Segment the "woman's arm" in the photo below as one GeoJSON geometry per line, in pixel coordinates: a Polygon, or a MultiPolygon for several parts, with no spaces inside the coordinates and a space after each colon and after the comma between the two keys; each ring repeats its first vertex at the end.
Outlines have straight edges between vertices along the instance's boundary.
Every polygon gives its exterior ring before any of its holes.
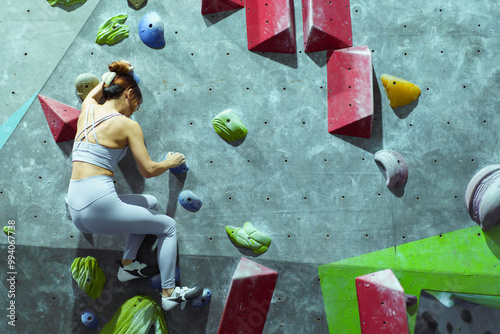
{"type": "Polygon", "coordinates": [[[166,160],[159,162],[152,161],[147,150],[144,142],[144,138],[142,130],[140,126],[137,122],[130,120],[128,132],[128,143],[140,171],[141,175],[147,178],[158,176],[164,173],[171,168],[176,167],[185,162],[185,156],[179,153],[169,153],[166,160]]]}
{"type": "Polygon", "coordinates": [[[87,109],[91,104],[98,104],[98,101],[102,98],[103,94],[103,86],[104,82],[100,82],[96,87],[94,87],[82,103],[82,111],[87,109]]]}

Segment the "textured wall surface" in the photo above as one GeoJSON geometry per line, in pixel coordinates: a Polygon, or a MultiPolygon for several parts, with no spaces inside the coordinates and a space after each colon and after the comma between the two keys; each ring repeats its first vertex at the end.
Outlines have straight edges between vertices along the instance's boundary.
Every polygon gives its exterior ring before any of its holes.
{"type": "MultiPolygon", "coordinates": [[[[327,130],[326,52],[303,53],[301,1],[294,0],[298,52],[292,55],[248,52],[244,9],[202,17],[199,5],[178,1],[148,1],[145,7],[137,11],[123,0],[100,1],[40,93],[79,109],[80,102],[73,85],[76,76],[87,71],[100,77],[113,60],[127,59],[135,66],[145,101],[133,118],[141,124],[151,157],[160,161],[169,150],[185,153],[190,170],[185,177],[167,174],[148,180],[141,178],[130,154],[121,163],[115,177],[118,193],[142,192],[158,196],[161,210],[178,221],[181,276],[183,285],[202,284],[214,292],[210,305],[201,309],[176,309],[166,315],[171,333],[213,333],[217,329],[232,275],[242,254],[280,273],[265,329],[265,333],[328,333],[316,265],[346,258],[474,225],[464,207],[463,192],[475,170],[498,161],[497,132],[494,125],[499,97],[493,93],[499,82],[497,55],[499,30],[498,5],[495,1],[401,2],[351,1],[351,9],[354,46],[368,45],[373,56],[375,119],[371,139],[331,136],[327,130]],[[373,159],[373,153],[382,148],[396,150],[405,157],[410,172],[404,195],[398,198],[386,189],[384,179],[373,159]],[[246,221],[273,238],[269,251],[254,259],[252,253],[234,247],[223,230],[226,225],[242,226],[246,221]],[[423,90],[420,99],[407,107],[391,110],[379,79],[384,72],[416,83],[423,90]],[[211,127],[212,118],[229,107],[236,111],[249,131],[242,145],[232,146],[221,139],[211,127]],[[150,11],[157,11],[165,24],[166,46],[158,51],[143,45],[136,30],[141,16],[150,11]],[[109,17],[127,13],[131,36],[114,46],[94,44],[98,27],[109,17]],[[188,212],[176,203],[180,189],[190,189],[205,202],[199,213],[188,212]]],[[[71,171],[71,142],[57,144],[53,141],[40,105],[36,100],[1,152],[0,196],[3,220],[16,220],[18,267],[18,332],[33,332],[42,327],[53,333],[83,332],[78,316],[83,308],[95,308],[102,324],[111,318],[118,306],[134,294],[155,294],[148,282],[133,282],[125,286],[113,280],[117,269],[113,264],[123,248],[124,236],[94,236],[87,240],[67,219],[64,201],[71,171]],[[95,255],[109,279],[106,298],[93,304],[72,280],[69,269],[74,257],[95,255]]],[[[6,243],[3,238],[0,250],[6,255],[6,243]]],[[[147,246],[143,256],[153,259],[147,246]]],[[[3,320],[0,329],[12,330],[3,320]]]]}

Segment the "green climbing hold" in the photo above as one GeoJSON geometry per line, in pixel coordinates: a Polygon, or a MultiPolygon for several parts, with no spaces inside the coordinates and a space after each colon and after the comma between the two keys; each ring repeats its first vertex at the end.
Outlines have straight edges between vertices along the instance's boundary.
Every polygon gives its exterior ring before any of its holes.
{"type": "Polygon", "coordinates": [[[106,20],[100,27],[96,39],[96,43],[101,44],[106,44],[111,45],[117,43],[122,40],[129,36],[129,26],[124,24],[128,17],[128,15],[117,15],[106,20]]]}
{"type": "Polygon", "coordinates": [[[68,7],[72,6],[76,4],[85,2],[88,0],[47,0],[51,6],[58,4],[58,3],[68,7]]]}
{"type": "Polygon", "coordinates": [[[90,256],[86,257],[87,258],[79,257],[74,260],[71,266],[72,275],[79,287],[87,293],[87,295],[93,299],[97,299],[101,294],[103,288],[106,281],[106,277],[103,271],[98,264],[96,259],[90,256]]]}
{"type": "Polygon", "coordinates": [[[8,236],[13,235],[11,234],[15,234],[14,232],[14,228],[11,226],[4,226],[3,228],[3,232],[8,236]]]}
{"type": "Polygon", "coordinates": [[[150,328],[154,325],[156,334],[167,334],[169,333],[162,309],[154,299],[148,296],[140,296],[138,295],[127,300],[116,312],[111,320],[104,326],[100,332],[100,334],[124,334],[129,333],[146,334],[150,332],[150,328]]]}
{"type": "Polygon", "coordinates": [[[247,129],[238,116],[234,110],[229,109],[224,111],[218,115],[212,120],[212,124],[216,132],[223,138],[228,141],[233,141],[244,138],[247,134],[247,129]]]}
{"type": "Polygon", "coordinates": [[[249,248],[253,250],[257,254],[261,254],[266,252],[271,243],[271,238],[268,236],[258,231],[250,222],[246,222],[242,228],[230,226],[226,226],[226,231],[229,237],[237,246],[249,248]]]}

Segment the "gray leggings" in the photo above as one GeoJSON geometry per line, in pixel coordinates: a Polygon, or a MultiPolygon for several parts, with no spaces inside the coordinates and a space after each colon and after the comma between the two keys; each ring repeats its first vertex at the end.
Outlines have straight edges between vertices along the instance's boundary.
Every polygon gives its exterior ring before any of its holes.
{"type": "Polygon", "coordinates": [[[176,222],[171,218],[158,212],[158,201],[155,196],[138,194],[124,195],[117,195],[112,178],[108,176],[93,176],[78,180],[70,180],[67,201],[73,223],[82,233],[111,234],[128,233],[123,259],[135,259],[138,250],[147,234],[152,234],[158,236],[158,245],[157,256],[163,289],[168,289],[175,286],[175,267],[177,247],[176,222]]]}

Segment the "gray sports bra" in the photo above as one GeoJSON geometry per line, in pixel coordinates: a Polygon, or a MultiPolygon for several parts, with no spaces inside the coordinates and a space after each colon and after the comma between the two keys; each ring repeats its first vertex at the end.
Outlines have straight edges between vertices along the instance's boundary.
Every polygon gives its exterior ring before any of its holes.
{"type": "Polygon", "coordinates": [[[115,113],[107,115],[94,122],[94,103],[86,110],[85,127],[75,138],[72,154],[72,161],[77,161],[89,163],[106,169],[114,172],[117,164],[125,155],[127,151],[128,145],[120,149],[115,149],[106,147],[99,144],[97,138],[95,131],[96,126],[109,119],[116,116],[125,116],[119,113],[115,113]],[[96,144],[88,141],[88,135],[90,131],[93,131],[96,144]],[[92,123],[87,126],[89,110],[92,107],[92,123]],[[78,142],[76,139],[85,131],[85,134],[78,142]]]}

